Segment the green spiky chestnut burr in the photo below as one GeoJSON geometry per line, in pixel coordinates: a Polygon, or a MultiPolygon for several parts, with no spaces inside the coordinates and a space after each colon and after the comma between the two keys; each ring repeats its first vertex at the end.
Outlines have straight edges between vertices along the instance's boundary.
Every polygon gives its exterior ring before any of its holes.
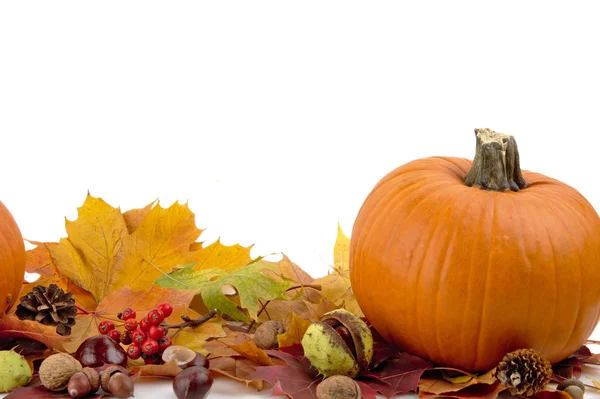
{"type": "Polygon", "coordinates": [[[357,316],[344,309],[337,309],[323,315],[319,321],[312,322],[306,331],[301,342],[304,350],[304,354],[311,364],[324,376],[343,375],[353,378],[360,372],[368,369],[373,353],[373,338],[370,330],[366,323],[357,316]]]}
{"type": "Polygon", "coordinates": [[[18,353],[13,350],[7,350],[3,351],[0,351],[0,393],[9,392],[19,387],[27,385],[30,381],[32,377],[32,370],[26,359],[18,353]]]}

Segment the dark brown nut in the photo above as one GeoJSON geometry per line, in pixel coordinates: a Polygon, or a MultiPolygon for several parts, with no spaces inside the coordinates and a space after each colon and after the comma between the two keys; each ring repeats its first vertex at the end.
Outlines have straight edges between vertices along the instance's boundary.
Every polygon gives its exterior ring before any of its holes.
{"type": "Polygon", "coordinates": [[[180,372],[173,380],[173,390],[178,399],[203,399],[207,394],[211,388],[213,383],[213,378],[210,372],[206,368],[198,366],[190,367],[180,372]]]}

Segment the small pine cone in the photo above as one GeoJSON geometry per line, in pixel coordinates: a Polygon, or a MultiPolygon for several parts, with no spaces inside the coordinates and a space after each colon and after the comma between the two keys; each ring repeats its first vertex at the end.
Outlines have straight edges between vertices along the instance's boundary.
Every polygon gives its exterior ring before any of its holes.
{"type": "Polygon", "coordinates": [[[544,389],[550,381],[552,374],[552,368],[550,362],[544,358],[541,354],[532,349],[519,349],[505,355],[501,362],[497,366],[495,373],[496,378],[505,386],[509,388],[510,394],[514,396],[531,396],[544,389]]]}
{"type": "Polygon", "coordinates": [[[77,313],[74,300],[71,293],[66,293],[55,284],[51,284],[47,287],[39,285],[34,287],[32,291],[25,296],[21,297],[15,313],[19,319],[35,321],[44,325],[56,326],[56,331],[59,335],[68,336],[71,332],[71,327],[75,324],[75,320],[77,313]]]}

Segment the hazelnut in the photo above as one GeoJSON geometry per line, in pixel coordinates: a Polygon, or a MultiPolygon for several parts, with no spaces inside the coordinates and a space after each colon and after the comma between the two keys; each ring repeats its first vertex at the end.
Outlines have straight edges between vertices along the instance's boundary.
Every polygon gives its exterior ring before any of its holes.
{"type": "Polygon", "coordinates": [[[351,378],[368,368],[373,354],[373,338],[370,330],[364,321],[349,311],[342,309],[337,309],[322,316],[320,321],[311,322],[302,339],[302,344],[305,356],[316,369],[324,376],[345,375],[351,378]]]}
{"type": "Polygon", "coordinates": [[[354,380],[346,376],[336,375],[337,376],[328,377],[317,386],[316,393],[318,399],[361,399],[361,391],[358,383],[354,380]]]}
{"type": "Polygon", "coordinates": [[[126,372],[126,370],[117,365],[112,365],[103,370],[100,379],[102,389],[107,393],[109,393],[118,398],[128,398],[132,396],[134,391],[133,381],[126,372]]]}
{"type": "Polygon", "coordinates": [[[254,335],[254,342],[256,346],[262,349],[273,349],[278,347],[277,335],[284,333],[285,329],[281,321],[267,321],[259,326],[256,331],[254,335]]]}
{"type": "Polygon", "coordinates": [[[67,388],[70,378],[76,373],[82,370],[82,366],[78,360],[71,356],[65,353],[58,353],[50,356],[45,359],[40,366],[39,371],[40,382],[49,390],[54,391],[61,391],[67,388]]]}

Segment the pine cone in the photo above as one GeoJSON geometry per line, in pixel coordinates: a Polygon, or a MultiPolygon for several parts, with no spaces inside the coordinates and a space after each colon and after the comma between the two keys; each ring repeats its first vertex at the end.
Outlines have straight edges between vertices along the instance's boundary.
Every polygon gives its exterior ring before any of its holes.
{"type": "Polygon", "coordinates": [[[55,284],[51,284],[47,287],[39,285],[33,288],[31,292],[20,298],[20,303],[17,307],[15,313],[19,319],[36,321],[44,325],[56,326],[56,331],[59,335],[66,336],[71,335],[71,327],[75,324],[75,320],[77,313],[74,300],[71,293],[66,293],[55,284]]]}
{"type": "Polygon", "coordinates": [[[495,373],[496,378],[505,386],[509,388],[510,394],[514,396],[531,396],[544,389],[550,381],[552,374],[552,368],[550,362],[545,359],[541,354],[532,349],[520,349],[506,354],[497,367],[495,373]]]}

